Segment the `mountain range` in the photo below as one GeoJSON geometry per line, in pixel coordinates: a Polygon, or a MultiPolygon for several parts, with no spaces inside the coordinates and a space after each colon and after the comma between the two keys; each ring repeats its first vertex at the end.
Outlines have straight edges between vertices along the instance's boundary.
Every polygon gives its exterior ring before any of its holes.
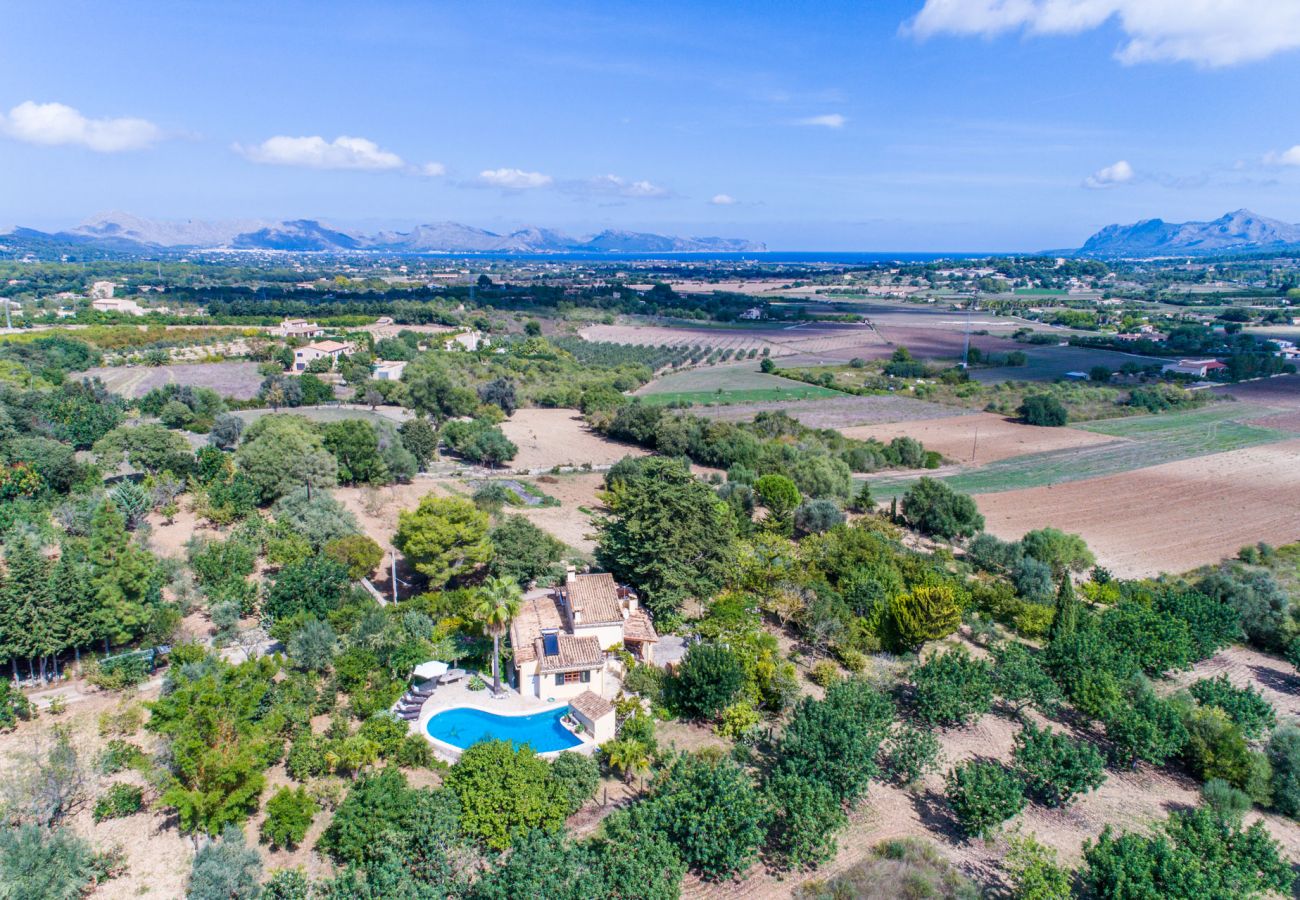
{"type": "Polygon", "coordinates": [[[1159,219],[1146,219],[1130,225],[1110,225],[1093,234],[1074,255],[1082,257],[1151,257],[1225,254],[1300,248],[1300,225],[1260,216],[1246,209],[1241,209],[1209,222],[1170,223],[1159,219]]]}
{"type": "Polygon", "coordinates": [[[417,253],[607,253],[732,252],[765,251],[765,244],[742,239],[714,237],[681,237],[608,229],[592,236],[574,237],[552,229],[528,227],[502,234],[450,221],[418,225],[409,231],[392,230],[369,233],[335,228],[315,220],[236,220],[219,222],[154,220],[123,213],[110,213],[94,217],[67,231],[49,233],[18,227],[0,235],[0,240],[29,243],[63,242],[120,251],[193,250],[250,250],[417,253]]]}

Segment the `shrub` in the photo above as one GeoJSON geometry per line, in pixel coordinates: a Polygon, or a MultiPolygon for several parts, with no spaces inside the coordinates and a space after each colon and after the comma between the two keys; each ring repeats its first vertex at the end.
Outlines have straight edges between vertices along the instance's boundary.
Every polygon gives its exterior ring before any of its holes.
{"type": "Polygon", "coordinates": [[[940,763],[941,745],[938,738],[932,731],[903,724],[890,735],[884,746],[884,765],[891,777],[901,785],[913,784],[931,771],[935,771],[940,763]]]}
{"type": "Polygon", "coordinates": [[[953,588],[948,585],[918,585],[909,592],[896,595],[889,605],[890,622],[894,639],[899,648],[909,650],[919,648],[927,641],[940,639],[954,632],[960,624],[961,612],[953,588]]]}
{"type": "Polygon", "coordinates": [[[1238,788],[1245,789],[1250,773],[1249,749],[1241,731],[1220,708],[1201,708],[1193,709],[1184,721],[1189,737],[1183,752],[1184,759],[1190,771],[1203,782],[1219,777],[1238,788]]]}
{"type": "Polygon", "coordinates": [[[0,896],[10,900],[47,900],[77,900],[85,894],[96,874],[96,860],[89,845],[70,830],[62,827],[43,828],[33,824],[25,824],[0,828],[0,896]]]}
{"type": "Polygon", "coordinates": [[[107,819],[125,817],[138,812],[143,806],[143,792],[140,787],[119,782],[111,785],[106,793],[99,797],[93,809],[94,822],[100,822],[107,819]]]}
{"type": "Polygon", "coordinates": [[[742,740],[751,735],[762,721],[762,716],[747,700],[732,704],[723,710],[718,724],[715,729],[719,735],[735,741],[742,740]]]}
{"type": "Polygon", "coordinates": [[[872,849],[869,857],[827,882],[808,881],[799,886],[794,894],[797,900],[895,900],[902,898],[925,898],[929,900],[979,900],[983,895],[979,887],[964,876],[937,850],[934,844],[915,838],[903,838],[883,843],[872,849]]]}
{"type": "Polygon", "coordinates": [[[963,725],[985,713],[990,709],[993,693],[993,680],[990,666],[986,662],[972,658],[963,647],[935,655],[913,672],[914,701],[918,716],[931,725],[950,726],[963,725]]]}
{"type": "Polygon", "coordinates": [[[1054,715],[1060,707],[1061,697],[1060,689],[1043,667],[1038,656],[1021,643],[1009,642],[993,648],[992,654],[994,661],[993,676],[995,693],[1019,714],[1028,706],[1032,706],[1045,716],[1054,715]]]}
{"type": "Polygon", "coordinates": [[[906,492],[901,505],[902,513],[911,526],[924,533],[948,539],[970,537],[984,529],[984,519],[970,495],[957,493],[945,484],[924,476],[906,492]]]}
{"type": "Polygon", "coordinates": [[[372,539],[364,535],[355,534],[333,539],[325,544],[323,550],[324,555],[343,565],[347,569],[349,578],[355,581],[371,574],[379,565],[383,558],[382,548],[372,539]]]}
{"type": "Polygon", "coordinates": [[[795,709],[778,745],[776,773],[796,775],[821,781],[843,802],[852,803],[866,793],[870,780],[877,772],[876,757],[893,717],[893,706],[887,699],[862,679],[839,681],[827,689],[825,697],[819,701],[806,696],[795,709]]]}
{"type": "Polygon", "coordinates": [[[1190,812],[1173,812],[1160,831],[1150,836],[1127,833],[1116,836],[1108,825],[1095,843],[1089,840],[1084,845],[1084,864],[1080,872],[1081,885],[1088,896],[1104,898],[1170,898],[1174,900],[1198,900],[1211,897],[1247,898],[1269,893],[1290,893],[1294,877],[1290,866],[1260,821],[1244,830],[1234,823],[1224,821],[1211,810],[1202,807],[1190,812]]]}
{"type": "Polygon", "coordinates": [[[1040,843],[1031,835],[1016,835],[1008,838],[1008,851],[1003,860],[1003,865],[1008,874],[1014,897],[1018,900],[1071,900],[1071,873],[1057,863],[1057,855],[1055,850],[1040,843]]]}
{"type": "Polygon", "coordinates": [[[1064,405],[1053,396],[1046,394],[1031,394],[1025,396],[1018,410],[1018,414],[1026,424],[1051,427],[1058,427],[1066,425],[1068,421],[1068,412],[1064,405]]]}
{"type": "Polygon", "coordinates": [[[1253,804],[1250,796],[1221,779],[1211,779],[1202,786],[1202,796],[1205,803],[1218,816],[1225,821],[1240,823],[1253,804]]]}
{"type": "Polygon", "coordinates": [[[782,775],[769,780],[763,790],[773,815],[768,828],[767,843],[768,851],[779,866],[789,869],[811,868],[834,857],[837,848],[836,833],[847,824],[847,818],[840,803],[831,790],[823,784],[793,775],[782,775]]]}
{"type": "Polygon", "coordinates": [[[688,649],[673,683],[673,697],[676,705],[689,715],[701,718],[712,718],[729,705],[744,684],[745,676],[743,664],[733,651],[719,645],[698,642],[688,649]]]}
{"type": "Polygon", "coordinates": [[[833,660],[823,659],[814,664],[811,669],[809,677],[815,683],[824,688],[828,687],[841,677],[841,669],[833,660]]]}
{"type": "Polygon", "coordinates": [[[551,775],[560,785],[567,800],[568,812],[572,814],[594,795],[600,782],[600,772],[598,764],[589,756],[571,752],[565,752],[558,755],[551,763],[551,775]]]}
{"type": "Polygon", "coordinates": [[[1025,781],[1028,792],[1037,801],[1048,807],[1066,806],[1076,795],[1094,790],[1105,781],[1103,756],[1095,747],[1048,729],[1041,730],[1031,723],[1026,723],[1015,739],[1014,760],[1025,781]]]}
{"type": "Polygon", "coordinates": [[[266,817],[261,826],[261,839],[274,847],[294,848],[303,840],[318,809],[316,803],[307,793],[303,786],[295,788],[283,787],[266,803],[266,817]]]}
{"type": "Polygon", "coordinates": [[[1235,688],[1228,679],[1227,675],[1223,674],[1213,679],[1201,679],[1192,684],[1189,690],[1193,697],[1204,706],[1220,708],[1241,730],[1247,739],[1256,739],[1276,724],[1274,707],[1250,685],[1242,689],[1235,688]]]}
{"type": "Polygon", "coordinates": [[[150,759],[140,747],[122,740],[110,740],[100,754],[98,762],[100,772],[105,775],[112,775],[128,768],[138,768],[147,767],[150,759]]]}
{"type": "Polygon", "coordinates": [[[1137,686],[1131,701],[1119,704],[1109,711],[1104,721],[1106,736],[1111,743],[1111,757],[1113,763],[1134,766],[1139,759],[1155,765],[1162,765],[1170,758],[1180,753],[1187,742],[1188,735],[1177,706],[1170,700],[1159,698],[1149,684],[1142,680],[1137,686]]]}
{"type": "Polygon", "coordinates": [[[989,836],[998,825],[1016,815],[1025,806],[1024,785],[1019,776],[998,762],[983,760],[970,760],[952,769],[947,778],[946,797],[963,832],[969,836],[989,836]]]}
{"type": "Polygon", "coordinates": [[[799,534],[819,534],[845,522],[844,513],[834,501],[826,498],[820,498],[807,501],[798,507],[794,513],[794,527],[799,534]]]}
{"type": "Polygon", "coordinates": [[[1272,787],[1273,803],[1280,812],[1292,818],[1300,818],[1300,729],[1292,725],[1283,725],[1272,734],[1267,747],[1267,754],[1272,767],[1272,787]]]}
{"type": "Polygon", "coordinates": [[[186,896],[188,900],[255,900],[260,894],[259,878],[261,871],[260,857],[256,850],[245,846],[243,832],[237,827],[232,825],[226,827],[219,840],[207,844],[195,854],[186,896]]]}

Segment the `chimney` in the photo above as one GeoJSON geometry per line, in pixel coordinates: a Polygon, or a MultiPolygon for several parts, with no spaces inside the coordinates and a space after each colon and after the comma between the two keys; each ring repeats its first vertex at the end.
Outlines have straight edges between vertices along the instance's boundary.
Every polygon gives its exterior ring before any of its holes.
{"type": "Polygon", "coordinates": [[[576,568],[573,564],[566,567],[566,585],[573,585],[576,581],[576,568]]]}
{"type": "Polygon", "coordinates": [[[572,619],[575,627],[581,625],[582,619],[582,610],[575,608],[572,611],[572,619]]]}

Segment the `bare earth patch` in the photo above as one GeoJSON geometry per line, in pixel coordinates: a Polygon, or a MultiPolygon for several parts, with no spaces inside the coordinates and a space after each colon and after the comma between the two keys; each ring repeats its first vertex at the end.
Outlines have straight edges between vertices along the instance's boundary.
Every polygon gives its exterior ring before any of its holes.
{"type": "Polygon", "coordinates": [[[520,451],[510,464],[513,469],[540,472],[559,466],[608,466],[629,455],[645,455],[645,450],[636,446],[608,440],[587,426],[578,410],[568,409],[522,408],[499,426],[520,451]]]}
{"type": "Polygon", "coordinates": [[[210,388],[222,396],[245,400],[255,397],[263,379],[258,370],[258,364],[253,362],[220,362],[211,363],[182,364],[152,367],[138,366],[104,367],[89,369],[75,377],[99,377],[112,392],[130,399],[142,397],[151,390],[169,383],[210,388]]]}
{"type": "Polygon", "coordinates": [[[914,398],[894,395],[847,396],[817,400],[770,401],[710,407],[695,407],[688,411],[691,415],[726,421],[748,421],[761,412],[784,412],[808,427],[842,429],[849,427],[967,415],[967,411],[959,408],[943,406],[914,398]]]}
{"type": "Polygon", "coordinates": [[[1181,572],[1234,555],[1241,546],[1263,541],[1279,545],[1300,539],[1300,440],[1295,440],[1200,457],[1098,478],[976,496],[988,530],[1003,539],[1017,539],[1029,530],[1050,526],[1082,535],[1103,565],[1122,577],[1143,577],[1165,572],[1181,572]]]}
{"type": "Polygon", "coordinates": [[[937,451],[946,458],[964,465],[977,465],[1016,456],[1112,442],[1112,437],[1064,427],[1057,428],[1025,425],[991,413],[977,413],[968,415],[840,429],[846,437],[863,440],[872,438],[887,443],[895,437],[908,436],[921,441],[927,450],[937,451]]]}

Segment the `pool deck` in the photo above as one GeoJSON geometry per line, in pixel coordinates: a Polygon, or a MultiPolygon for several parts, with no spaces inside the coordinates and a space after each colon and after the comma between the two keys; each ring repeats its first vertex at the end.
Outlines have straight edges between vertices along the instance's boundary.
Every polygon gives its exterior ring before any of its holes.
{"type": "MultiPolygon", "coordinates": [[[[423,704],[419,717],[411,722],[411,731],[430,742],[438,756],[449,762],[458,760],[462,750],[430,736],[427,729],[428,720],[440,712],[454,708],[465,707],[505,716],[535,714],[569,704],[567,699],[559,698],[550,701],[523,696],[509,686],[503,678],[501,695],[494,698],[491,688],[491,678],[483,676],[488,685],[486,689],[478,691],[468,690],[469,676],[455,683],[438,686],[431,697],[423,704]]],[[[569,751],[591,755],[596,751],[596,744],[586,735],[577,735],[583,742],[569,751]]],[[[552,758],[565,750],[538,754],[544,758],[552,758]]],[[[616,679],[610,678],[606,680],[617,683],[616,679]]],[[[607,700],[617,696],[617,691],[607,700]]]]}

